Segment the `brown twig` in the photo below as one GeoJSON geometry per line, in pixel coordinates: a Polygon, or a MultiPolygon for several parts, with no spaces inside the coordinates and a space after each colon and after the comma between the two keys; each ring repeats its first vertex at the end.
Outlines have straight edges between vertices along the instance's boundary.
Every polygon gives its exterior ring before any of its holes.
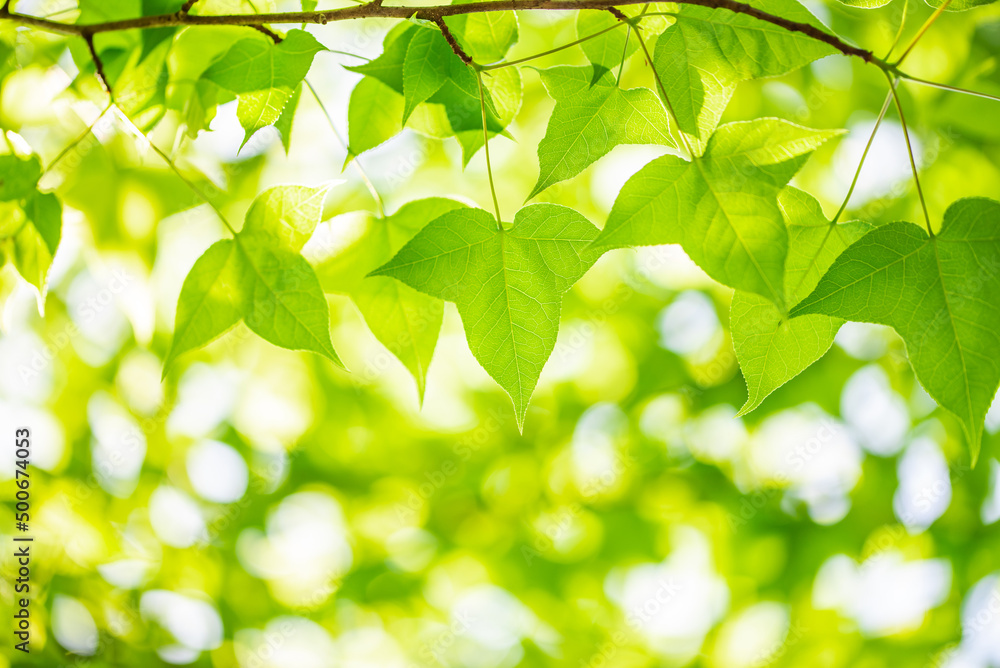
{"type": "Polygon", "coordinates": [[[275,44],[277,44],[283,41],[283,38],[269,28],[263,25],[253,25],[252,28],[262,33],[272,39],[275,44]]]}
{"type": "MultiPolygon", "coordinates": [[[[69,24],[17,13],[10,13],[0,19],[10,20],[22,25],[64,34],[79,35],[134,29],[169,26],[204,25],[237,25],[248,26],[289,23],[322,24],[335,21],[369,18],[391,18],[406,19],[414,17],[435,22],[444,17],[465,14],[505,11],[540,10],[569,11],[583,9],[607,9],[613,7],[640,4],[649,4],[651,0],[486,0],[463,4],[422,7],[404,6],[383,6],[376,2],[324,11],[272,13],[240,15],[196,15],[177,13],[142,17],[91,24],[69,24]]],[[[891,66],[875,56],[870,51],[853,46],[813,25],[790,20],[761,10],[737,0],[679,0],[679,4],[685,4],[725,10],[750,16],[794,32],[801,33],[827,44],[843,54],[857,57],[891,71],[891,66]]]]}
{"type": "Polygon", "coordinates": [[[473,65],[473,60],[462,48],[442,17],[438,17],[435,21],[454,53],[467,65],[473,65]]]}
{"type": "Polygon", "coordinates": [[[86,43],[94,64],[97,77],[112,103],[115,99],[111,87],[104,70],[103,63],[96,50],[94,43],[93,35],[85,32],[82,36],[86,43]]]}
{"type": "Polygon", "coordinates": [[[608,7],[607,10],[610,13],[617,19],[624,22],[629,22],[629,17],[620,10],[615,7],[608,7]]]}
{"type": "Polygon", "coordinates": [[[192,7],[199,1],[197,0],[187,0],[182,6],[179,11],[180,14],[185,15],[189,12],[192,7]]]}

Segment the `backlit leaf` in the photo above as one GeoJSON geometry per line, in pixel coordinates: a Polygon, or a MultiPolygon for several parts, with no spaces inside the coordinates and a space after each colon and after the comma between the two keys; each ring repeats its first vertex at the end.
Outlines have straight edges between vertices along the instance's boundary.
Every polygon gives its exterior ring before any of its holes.
{"type": "Polygon", "coordinates": [[[518,426],[522,426],[528,402],[544,365],[555,345],[563,295],[587,270],[599,256],[590,247],[599,230],[573,209],[551,204],[535,204],[519,210],[511,227],[501,230],[489,212],[472,208],[455,209],[437,218],[420,231],[393,259],[372,273],[378,276],[391,276],[427,294],[456,303],[474,357],[513,399],[518,426]]]}
{"type": "Polygon", "coordinates": [[[202,77],[236,94],[239,101],[237,115],[245,133],[243,146],[256,131],[277,121],[297,88],[302,82],[310,67],[315,53],[325,49],[309,32],[294,29],[279,43],[275,44],[263,36],[248,37],[233,44],[225,54],[204,72],[202,77]]]}
{"type": "Polygon", "coordinates": [[[538,145],[540,174],[528,200],[550,185],[575,176],[620,144],[659,144],[672,146],[666,112],[652,91],[642,88],[621,90],[608,71],[596,78],[592,67],[556,67],[541,71],[542,80],[551,97],[556,101],[545,135],[538,145]]]}
{"type": "MultiPolygon", "coordinates": [[[[747,79],[784,74],[824,56],[836,53],[832,47],[802,33],[789,31],[747,15],[723,9],[712,9],[691,5],[681,5],[676,13],[676,23],[659,35],[654,52],[654,65],[675,113],[681,129],[697,154],[703,151],[738,83],[747,79]]],[[[794,21],[822,26],[797,0],[753,0],[749,5],[794,21]]]]}
{"type": "Polygon", "coordinates": [[[893,327],[905,342],[911,364],[918,380],[938,403],[959,418],[968,440],[973,460],[978,456],[985,415],[1000,385],[1000,310],[997,306],[997,296],[1000,292],[1000,203],[986,199],[971,198],[957,201],[946,211],[939,235],[931,237],[919,226],[900,221],[878,228],[851,245],[833,264],[812,293],[790,312],[793,317],[818,313],[854,321],[879,323],[893,327]]]}
{"type": "MultiPolygon", "coordinates": [[[[748,388],[748,398],[739,414],[744,414],[754,409],[773,391],[800,373],[829,349],[843,320],[819,314],[790,319],[769,300],[759,295],[737,290],[732,299],[730,323],[736,354],[748,388]]],[[[813,289],[823,274],[843,250],[870,230],[870,224],[858,221],[832,225],[824,216],[818,202],[802,191],[789,187],[779,193],[778,202],[788,228],[789,250],[785,265],[785,303],[793,306],[813,289]]]]}
{"type": "Polygon", "coordinates": [[[804,163],[813,150],[839,132],[811,130],[779,119],[763,119],[727,124],[719,128],[709,142],[705,155],[690,162],[673,155],[665,155],[644,166],[622,188],[596,245],[603,249],[677,242],[706,273],[725,285],[764,296],[779,306],[785,303],[785,259],[788,249],[788,232],[777,203],[777,194],[804,163]]]}

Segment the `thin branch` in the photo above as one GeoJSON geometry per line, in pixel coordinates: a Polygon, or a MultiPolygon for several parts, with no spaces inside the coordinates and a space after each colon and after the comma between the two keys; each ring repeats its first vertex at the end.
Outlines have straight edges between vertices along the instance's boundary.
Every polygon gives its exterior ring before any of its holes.
{"type": "MultiPolygon", "coordinates": [[[[830,224],[836,224],[846,209],[858,181],[861,171],[879,128],[885,116],[893,97],[892,90],[887,94],[883,105],[878,116],[860,160],[849,189],[841,206],[832,220],[830,224]]],[[[897,82],[890,82],[890,85],[894,87],[897,82]]]]}
{"type": "Polygon", "coordinates": [[[452,50],[466,65],[474,66],[473,60],[463,49],[447,25],[443,18],[438,17],[435,21],[452,50]]]}
{"type": "Polygon", "coordinates": [[[496,222],[499,230],[503,230],[500,211],[493,178],[488,144],[489,138],[487,127],[487,120],[485,98],[482,80],[482,73],[477,70],[476,73],[480,99],[481,112],[484,140],[484,149],[488,178],[494,206],[496,222]]]}
{"type": "Polygon", "coordinates": [[[253,25],[252,28],[260,32],[268,37],[276,44],[277,44],[283,41],[283,38],[279,35],[266,26],[262,25],[253,25]]]}
{"type": "Polygon", "coordinates": [[[889,81],[890,85],[890,91],[900,118],[900,122],[903,130],[908,153],[909,160],[916,188],[925,219],[926,227],[928,234],[932,239],[935,236],[931,226],[929,215],[919,179],[909,135],[908,129],[903,110],[896,88],[897,79],[893,79],[886,72],[886,77],[889,81]]]}
{"type": "MultiPolygon", "coordinates": [[[[359,175],[372,197],[379,217],[385,217],[384,205],[380,195],[361,164],[359,159],[356,156],[352,162],[359,175]]],[[[350,152],[349,147],[337,129],[332,117],[313,86],[306,77],[303,82],[310,91],[328,122],[333,133],[337,140],[346,151],[350,152]]]]}
{"type": "Polygon", "coordinates": [[[186,15],[190,10],[199,0],[187,0],[182,6],[179,11],[180,14],[186,15]]]}
{"type": "Polygon", "coordinates": [[[96,50],[93,39],[93,35],[89,33],[81,35],[86,43],[94,64],[97,77],[101,84],[111,103],[114,103],[114,95],[110,84],[105,73],[102,61],[96,50]]]}
{"type": "MultiPolygon", "coordinates": [[[[226,25],[301,24],[324,24],[335,21],[366,18],[425,19],[433,22],[448,16],[501,11],[607,9],[619,6],[650,4],[651,0],[484,0],[463,4],[422,7],[406,6],[383,6],[377,2],[324,11],[267,13],[247,15],[194,15],[182,12],[89,24],[69,24],[12,12],[2,17],[26,26],[58,33],[80,35],[154,27],[196,25],[226,25]]],[[[694,5],[744,14],[778,26],[790,31],[801,33],[827,44],[846,55],[855,56],[884,68],[889,66],[870,51],[853,46],[813,25],[784,18],[758,9],[748,4],[734,0],[680,0],[680,4],[694,5]]]]}

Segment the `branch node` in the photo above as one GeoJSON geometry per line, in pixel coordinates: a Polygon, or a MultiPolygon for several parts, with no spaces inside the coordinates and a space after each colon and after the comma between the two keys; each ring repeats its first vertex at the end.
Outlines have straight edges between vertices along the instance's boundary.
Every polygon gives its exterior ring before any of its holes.
{"type": "Polygon", "coordinates": [[[473,59],[462,49],[458,42],[442,17],[438,16],[434,20],[440,29],[446,40],[455,54],[467,65],[471,66],[475,66],[473,59]]]}
{"type": "Polygon", "coordinates": [[[282,37],[267,27],[263,25],[251,25],[252,28],[260,32],[268,37],[276,44],[277,44],[283,41],[282,37]]]}
{"type": "Polygon", "coordinates": [[[620,21],[628,23],[630,18],[617,8],[618,7],[611,6],[612,7],[607,7],[607,11],[620,21]]]}

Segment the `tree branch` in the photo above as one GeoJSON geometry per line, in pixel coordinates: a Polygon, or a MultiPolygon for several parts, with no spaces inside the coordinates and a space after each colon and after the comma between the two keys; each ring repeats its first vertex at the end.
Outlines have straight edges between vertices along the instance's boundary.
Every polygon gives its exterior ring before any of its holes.
{"type": "MultiPolygon", "coordinates": [[[[106,32],[167,26],[222,25],[260,26],[266,24],[324,24],[335,21],[369,18],[390,18],[407,19],[413,17],[435,22],[448,16],[502,11],[543,10],[569,11],[583,9],[608,9],[618,6],[649,4],[652,0],[486,0],[463,4],[422,7],[402,6],[383,6],[377,0],[366,4],[325,11],[273,13],[244,15],[194,15],[183,12],[82,25],[65,23],[17,13],[0,14],[0,19],[10,20],[21,25],[58,33],[83,36],[106,32]]],[[[679,0],[679,4],[694,5],[744,14],[794,32],[803,34],[829,45],[844,55],[858,57],[888,71],[894,69],[870,51],[856,47],[810,24],[794,21],[763,11],[737,0],[679,0]]]]}
{"type": "Polygon", "coordinates": [[[462,48],[450,30],[443,18],[437,18],[436,22],[446,40],[455,54],[467,65],[473,65],[473,60],[462,48]]]}
{"type": "Polygon", "coordinates": [[[114,97],[111,86],[104,71],[103,63],[97,52],[94,44],[93,35],[85,32],[82,36],[86,43],[94,64],[97,77],[112,103],[114,102],[114,97]]]}

